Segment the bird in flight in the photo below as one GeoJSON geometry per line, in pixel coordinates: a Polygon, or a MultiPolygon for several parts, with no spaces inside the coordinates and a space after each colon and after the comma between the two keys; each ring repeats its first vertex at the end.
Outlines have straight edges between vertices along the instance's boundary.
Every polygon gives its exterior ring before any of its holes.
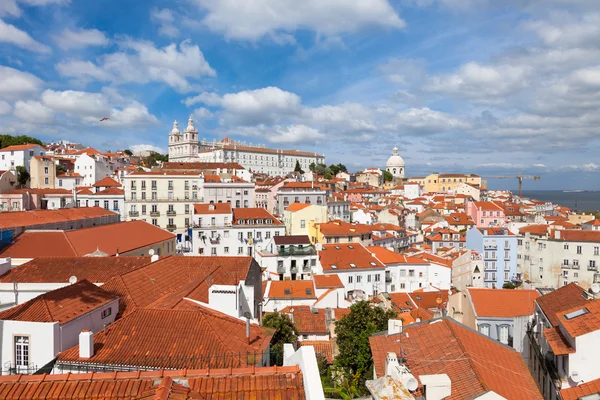
{"type": "Polygon", "coordinates": [[[102,122],[110,119],[107,117],[102,117],[104,118],[100,119],[100,122],[102,122]]]}

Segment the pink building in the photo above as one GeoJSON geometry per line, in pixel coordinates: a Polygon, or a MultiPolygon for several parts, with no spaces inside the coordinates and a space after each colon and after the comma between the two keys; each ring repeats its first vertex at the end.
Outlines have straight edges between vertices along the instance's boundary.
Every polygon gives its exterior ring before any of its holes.
{"type": "Polygon", "coordinates": [[[466,204],[466,212],[473,220],[478,228],[501,226],[505,224],[505,216],[503,208],[492,202],[468,201],[466,204]]]}

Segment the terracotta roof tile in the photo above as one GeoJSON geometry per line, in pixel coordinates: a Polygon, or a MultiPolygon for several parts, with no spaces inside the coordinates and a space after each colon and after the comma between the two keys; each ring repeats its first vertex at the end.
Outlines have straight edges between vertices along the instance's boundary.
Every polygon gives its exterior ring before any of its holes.
{"type": "Polygon", "coordinates": [[[503,290],[480,288],[467,288],[469,295],[474,306],[475,312],[478,317],[496,317],[501,318],[533,315],[534,310],[535,300],[541,295],[535,290],[503,290]]]}
{"type": "Polygon", "coordinates": [[[109,216],[118,216],[114,212],[98,207],[78,208],[51,210],[38,210],[4,213],[0,213],[0,227],[8,229],[10,228],[35,226],[59,222],[70,221],[75,221],[93,218],[97,218],[109,216]]]}
{"type": "Polygon", "coordinates": [[[0,377],[0,397],[4,399],[19,400],[46,400],[55,399],[86,400],[92,399],[113,400],[140,400],[146,394],[158,392],[159,387],[171,389],[159,393],[171,395],[165,399],[174,400],[209,399],[270,399],[305,400],[305,395],[302,374],[298,366],[285,367],[239,368],[236,369],[170,370],[78,374],[32,375],[9,375],[0,377]],[[182,384],[169,384],[170,380],[174,380],[182,384]]]}
{"type": "Polygon", "coordinates": [[[559,322],[569,334],[571,337],[576,337],[600,330],[600,299],[590,301],[583,306],[579,306],[557,313],[559,322]],[[580,315],[572,317],[570,315],[574,312],[584,312],[580,315]]]}
{"type": "MultiPolygon", "coordinates": [[[[384,376],[385,360],[387,353],[392,351],[406,359],[406,364],[416,378],[423,375],[447,373],[452,383],[451,394],[447,399],[452,400],[475,398],[491,390],[505,398],[513,400],[530,399],[541,400],[542,397],[527,367],[519,353],[448,318],[429,322],[409,325],[404,328],[403,333],[395,335],[379,334],[371,336],[370,340],[377,376],[384,376]]],[[[423,395],[421,385],[414,395],[423,395]]]]}
{"type": "Polygon", "coordinates": [[[315,284],[315,288],[319,289],[330,288],[344,288],[344,286],[337,274],[333,274],[329,275],[314,275],[313,278],[315,284]]]}
{"type": "Polygon", "coordinates": [[[310,306],[287,306],[278,312],[289,315],[293,322],[299,334],[303,335],[316,334],[324,335],[329,333],[327,322],[326,314],[324,309],[313,308],[312,311],[310,306]]]}
{"type": "Polygon", "coordinates": [[[328,364],[333,364],[333,345],[332,341],[326,340],[305,340],[303,341],[298,341],[298,347],[309,346],[315,347],[314,348],[316,355],[321,354],[327,359],[328,364]]]}
{"type": "Polygon", "coordinates": [[[318,224],[321,233],[325,236],[351,236],[364,235],[372,233],[370,226],[362,224],[353,224],[338,220],[318,224]]]}
{"type": "Polygon", "coordinates": [[[417,308],[408,293],[400,292],[395,293],[389,293],[391,304],[391,308],[398,313],[409,311],[417,308]]]}
{"type": "Polygon", "coordinates": [[[560,398],[563,400],[577,400],[581,399],[586,396],[595,394],[600,393],[600,379],[596,379],[576,386],[571,388],[565,389],[560,390],[560,398]]]}
{"type": "Polygon", "coordinates": [[[233,223],[238,225],[240,220],[244,220],[244,224],[247,224],[247,220],[253,220],[256,225],[257,220],[262,219],[264,225],[268,219],[272,220],[272,224],[277,225],[283,225],[281,222],[266,210],[262,208],[233,208],[233,223]]]}
{"type": "Polygon", "coordinates": [[[371,252],[375,254],[376,258],[384,264],[388,265],[393,264],[428,264],[427,262],[419,258],[409,256],[402,254],[397,253],[383,247],[379,246],[368,246],[367,249],[371,252]]]}
{"type": "Polygon", "coordinates": [[[112,324],[105,331],[100,331],[94,335],[95,354],[89,359],[79,359],[79,345],[67,350],[59,354],[57,362],[79,362],[88,364],[141,366],[155,368],[196,368],[208,366],[212,368],[241,367],[256,365],[261,361],[262,354],[267,348],[272,336],[272,331],[255,325],[251,325],[250,344],[247,343],[245,322],[198,305],[195,310],[160,310],[144,309],[138,310],[112,324]]]}
{"type": "Polygon", "coordinates": [[[94,184],[93,187],[119,187],[123,186],[120,183],[109,177],[105,177],[94,184]]]}
{"type": "MultiPolygon", "coordinates": [[[[415,291],[409,294],[414,304],[416,304],[420,308],[432,309],[436,309],[443,306],[447,303],[449,294],[447,290],[440,290],[438,291],[431,291],[427,292],[423,291],[415,291]],[[441,299],[441,302],[438,300],[441,299]]],[[[452,293],[456,293],[453,289],[452,293]]]]}
{"type": "Polygon", "coordinates": [[[560,233],[560,240],[567,241],[587,242],[591,242],[600,243],[600,231],[592,230],[576,230],[565,229],[557,231],[560,233]]]}
{"type": "Polygon", "coordinates": [[[75,319],[93,310],[103,306],[117,299],[118,297],[89,282],[85,279],[74,284],[48,292],[24,303],[4,311],[0,313],[0,320],[24,321],[33,322],[57,322],[62,325],[75,319]]]}
{"type": "Polygon", "coordinates": [[[93,195],[95,196],[116,195],[123,196],[125,193],[124,189],[122,189],[114,187],[109,187],[98,192],[94,192],[93,195]]]}
{"type": "Polygon", "coordinates": [[[283,299],[287,298],[294,299],[316,299],[313,280],[294,280],[296,281],[287,280],[285,281],[270,281],[269,290],[265,295],[266,298],[273,299],[283,299]]]}
{"type": "Polygon", "coordinates": [[[575,353],[575,349],[573,349],[558,327],[552,327],[554,328],[549,328],[543,331],[543,335],[555,355],[565,355],[575,353]]]}
{"type": "Polygon", "coordinates": [[[324,245],[319,253],[319,257],[320,263],[324,271],[333,272],[338,270],[369,269],[384,269],[385,265],[372,255],[371,251],[365,248],[361,243],[354,243],[350,244],[330,244],[324,245]]]}
{"type": "Polygon", "coordinates": [[[554,327],[558,326],[559,322],[557,314],[568,309],[575,308],[586,305],[589,301],[584,296],[584,289],[574,283],[569,284],[542,296],[537,299],[536,302],[550,322],[554,327]]]}
{"type": "Polygon", "coordinates": [[[150,263],[150,257],[138,257],[123,256],[119,257],[39,257],[17,267],[13,268],[0,277],[0,282],[5,283],[68,283],[71,276],[75,276],[80,280],[87,280],[93,283],[104,283],[109,281],[113,277],[127,272],[150,263]]]}
{"type": "Polygon", "coordinates": [[[544,236],[548,234],[549,232],[549,225],[543,224],[539,224],[541,225],[530,225],[520,228],[519,229],[519,233],[528,233],[540,236],[544,236]]]}
{"type": "Polygon", "coordinates": [[[293,203],[287,207],[286,210],[287,211],[295,212],[298,211],[302,210],[311,206],[313,204],[299,203],[293,203]]]}
{"type": "Polygon", "coordinates": [[[280,235],[278,236],[274,236],[273,239],[276,245],[311,245],[310,238],[306,235],[280,235]]]}
{"type": "Polygon", "coordinates": [[[30,149],[34,147],[39,146],[38,144],[24,144],[20,145],[16,145],[5,147],[1,149],[0,148],[0,152],[9,151],[21,151],[30,149]]]}
{"type": "Polygon", "coordinates": [[[219,203],[215,204],[205,203],[200,204],[194,204],[194,214],[229,214],[232,212],[231,203],[219,203]]]}

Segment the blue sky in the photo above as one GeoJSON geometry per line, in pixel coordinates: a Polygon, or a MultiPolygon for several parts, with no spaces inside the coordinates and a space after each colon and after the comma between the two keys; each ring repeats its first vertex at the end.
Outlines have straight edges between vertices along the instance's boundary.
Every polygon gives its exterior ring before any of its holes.
{"type": "MultiPolygon", "coordinates": [[[[600,189],[600,2],[596,0],[309,0],[101,0],[1,0],[0,9],[0,132],[31,134],[47,141],[65,139],[95,146],[101,150],[130,147],[166,149],[167,135],[175,118],[183,124],[192,113],[203,138],[220,139],[226,136],[275,148],[295,148],[325,153],[328,163],[344,162],[351,170],[383,165],[395,145],[406,160],[408,175],[422,175],[431,172],[471,172],[489,176],[523,173],[541,175],[543,180],[526,184],[529,189],[600,189]],[[106,115],[111,119],[101,124],[98,120],[106,115]]],[[[490,181],[492,187],[515,188],[514,181],[490,181]]]]}

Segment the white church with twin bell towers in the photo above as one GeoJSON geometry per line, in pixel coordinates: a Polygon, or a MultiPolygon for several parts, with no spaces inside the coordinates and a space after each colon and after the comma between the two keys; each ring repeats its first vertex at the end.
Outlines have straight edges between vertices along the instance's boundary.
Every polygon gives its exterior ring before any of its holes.
{"type": "Polygon", "coordinates": [[[178,162],[204,162],[227,163],[238,163],[250,172],[263,173],[273,176],[284,176],[294,171],[297,161],[304,171],[308,171],[311,163],[320,164],[325,164],[325,156],[314,152],[305,152],[294,150],[269,149],[262,145],[233,140],[226,138],[220,141],[207,141],[203,139],[199,142],[198,131],[194,126],[191,115],[188,120],[188,124],[184,131],[180,131],[177,121],[174,122],[173,127],[169,135],[169,161],[178,162]]]}

